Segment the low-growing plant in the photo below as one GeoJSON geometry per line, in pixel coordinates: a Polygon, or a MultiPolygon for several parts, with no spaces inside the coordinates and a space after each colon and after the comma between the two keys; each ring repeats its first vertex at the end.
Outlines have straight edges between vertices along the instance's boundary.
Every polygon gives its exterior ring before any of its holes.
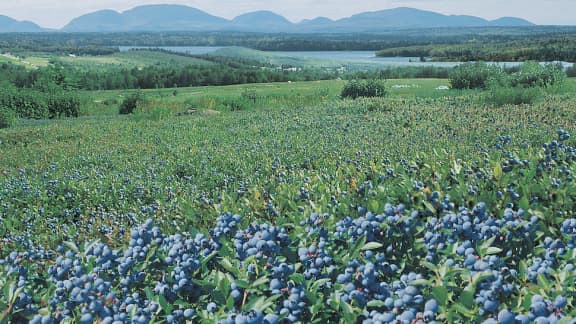
{"type": "Polygon", "coordinates": [[[485,101],[490,104],[498,106],[502,106],[510,104],[514,105],[527,104],[532,104],[536,102],[542,95],[542,89],[535,87],[526,88],[520,87],[495,87],[490,88],[488,92],[485,95],[485,101]]]}
{"type": "Polygon", "coordinates": [[[8,128],[12,126],[16,123],[17,116],[15,112],[11,109],[4,107],[0,106],[0,128],[8,128]]]}
{"type": "Polygon", "coordinates": [[[129,95],[125,98],[124,99],[120,107],[119,112],[121,114],[132,114],[139,104],[140,103],[144,100],[144,96],[142,92],[140,90],[136,92],[129,95]]]}
{"type": "Polygon", "coordinates": [[[234,98],[229,98],[223,101],[223,106],[227,109],[231,111],[241,111],[250,109],[254,107],[255,103],[256,102],[249,98],[244,96],[240,96],[242,97],[234,98]]]}
{"type": "Polygon", "coordinates": [[[347,83],[344,87],[341,93],[341,98],[350,98],[355,99],[361,97],[382,97],[386,96],[385,80],[375,79],[369,79],[367,80],[352,80],[347,83]]]}

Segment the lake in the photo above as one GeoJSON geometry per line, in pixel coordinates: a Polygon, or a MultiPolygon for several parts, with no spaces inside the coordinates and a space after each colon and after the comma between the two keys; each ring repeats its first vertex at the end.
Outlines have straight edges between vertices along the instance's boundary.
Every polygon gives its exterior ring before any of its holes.
{"type": "MultiPolygon", "coordinates": [[[[453,67],[463,62],[420,62],[420,57],[376,57],[374,51],[268,51],[267,53],[283,56],[304,58],[332,60],[360,64],[377,64],[385,66],[420,66],[453,67]]],[[[200,55],[209,53],[225,47],[211,46],[162,46],[158,47],[136,46],[118,46],[119,50],[123,52],[133,49],[152,49],[159,48],[165,50],[193,55],[200,55]]],[[[493,62],[499,66],[513,67],[522,64],[522,62],[493,62]]],[[[571,67],[574,63],[564,62],[560,62],[565,67],[571,67]]]]}

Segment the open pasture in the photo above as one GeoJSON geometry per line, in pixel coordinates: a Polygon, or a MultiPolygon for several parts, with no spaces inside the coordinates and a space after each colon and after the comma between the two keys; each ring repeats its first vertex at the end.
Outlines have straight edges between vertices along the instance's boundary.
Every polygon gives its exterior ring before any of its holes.
{"type": "MultiPolygon", "coordinates": [[[[270,107],[284,108],[291,107],[308,107],[331,101],[337,100],[346,81],[342,80],[327,80],[323,81],[293,82],[222,86],[157,89],[140,91],[148,102],[146,106],[158,107],[163,110],[168,111],[166,115],[173,115],[190,109],[227,111],[231,110],[230,104],[236,101],[248,100],[245,109],[266,109],[270,107]]],[[[448,81],[444,79],[392,79],[385,82],[390,97],[399,99],[406,98],[432,98],[462,96],[468,93],[474,95],[475,91],[452,91],[440,90],[436,88],[448,85],[448,81]]],[[[83,101],[82,106],[83,114],[88,116],[101,115],[115,115],[122,100],[128,96],[137,92],[137,90],[115,90],[113,91],[87,91],[82,94],[83,101]]]]}

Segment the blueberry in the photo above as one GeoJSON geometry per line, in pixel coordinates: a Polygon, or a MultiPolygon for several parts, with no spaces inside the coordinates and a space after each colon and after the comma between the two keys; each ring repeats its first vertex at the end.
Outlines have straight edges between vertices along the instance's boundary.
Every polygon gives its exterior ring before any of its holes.
{"type": "Polygon", "coordinates": [[[508,310],[503,310],[499,312],[498,317],[498,322],[501,324],[514,324],[515,322],[515,314],[511,312],[508,310]]]}
{"type": "Polygon", "coordinates": [[[208,312],[212,313],[216,312],[218,308],[216,303],[212,302],[210,302],[207,306],[206,308],[208,312]]]}
{"type": "Polygon", "coordinates": [[[94,316],[90,313],[85,313],[81,316],[80,321],[80,323],[85,324],[92,324],[94,320],[93,317],[94,316]]]}
{"type": "Polygon", "coordinates": [[[184,314],[183,314],[185,318],[189,318],[188,319],[192,317],[194,313],[194,310],[192,309],[186,309],[185,311],[184,309],[184,314]]]}

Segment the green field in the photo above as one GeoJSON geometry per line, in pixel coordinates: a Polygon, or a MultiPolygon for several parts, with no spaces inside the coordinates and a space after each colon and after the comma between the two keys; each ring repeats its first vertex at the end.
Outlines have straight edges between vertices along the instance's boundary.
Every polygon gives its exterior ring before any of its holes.
{"type": "Polygon", "coordinates": [[[16,56],[9,54],[4,54],[0,55],[0,62],[5,62],[24,66],[28,69],[35,69],[39,67],[44,67],[49,64],[49,60],[48,56],[40,56],[36,55],[28,57],[28,56],[24,57],[16,56]]]}
{"type": "MultiPolygon", "coordinates": [[[[90,323],[131,322],[231,323],[242,320],[253,323],[439,322],[567,322],[576,317],[576,181],[576,145],[570,134],[576,133],[576,80],[570,79],[562,86],[537,89],[539,97],[527,104],[494,104],[489,101],[490,90],[436,90],[450,84],[447,79],[387,79],[385,98],[341,99],[340,94],[347,81],[341,80],[139,90],[79,91],[80,117],[45,120],[19,119],[15,125],[0,131],[0,323],[35,322],[90,323]],[[118,115],[121,104],[136,92],[141,97],[133,114],[118,115]]],[[[138,67],[169,59],[172,54],[137,52],[101,58],[59,58],[87,69],[110,64],[138,67]]]]}
{"type": "Polygon", "coordinates": [[[127,51],[104,56],[67,56],[57,57],[57,60],[71,65],[89,69],[101,67],[105,67],[108,65],[115,65],[131,67],[143,67],[161,63],[179,66],[192,65],[196,65],[200,64],[204,65],[213,63],[205,60],[162,52],[146,51],[127,51]]]}
{"type": "MultiPolygon", "coordinates": [[[[323,81],[272,83],[243,85],[196,87],[149,90],[141,90],[151,106],[163,107],[172,114],[176,114],[191,109],[203,110],[207,109],[223,111],[230,110],[225,106],[226,101],[241,99],[248,92],[254,93],[256,97],[254,105],[249,105],[249,109],[255,108],[280,107],[304,107],[338,99],[341,91],[346,81],[340,80],[323,81]]],[[[433,98],[448,96],[462,96],[462,92],[454,91],[436,90],[437,87],[450,85],[446,79],[403,79],[401,80],[387,80],[386,84],[389,90],[390,97],[395,98],[420,97],[433,98]]],[[[122,99],[138,90],[125,90],[123,91],[95,91],[83,93],[83,110],[85,115],[102,115],[115,114],[122,99]]]]}

